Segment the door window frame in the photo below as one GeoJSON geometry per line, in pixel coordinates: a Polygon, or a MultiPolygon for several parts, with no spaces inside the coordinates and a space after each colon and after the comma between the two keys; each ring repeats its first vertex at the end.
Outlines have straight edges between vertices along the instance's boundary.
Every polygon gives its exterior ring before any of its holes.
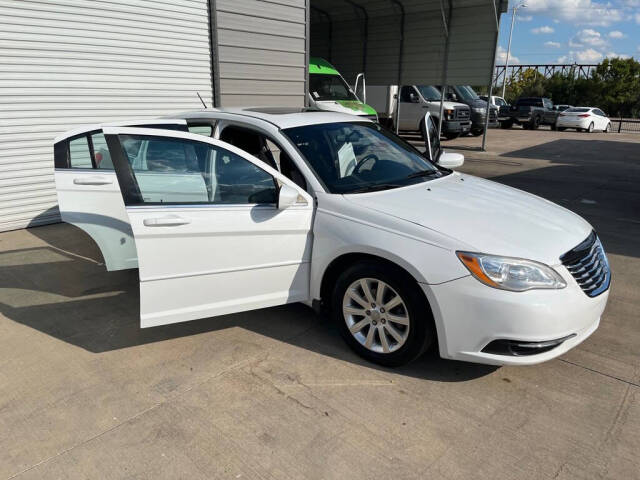
{"type": "Polygon", "coordinates": [[[211,207],[215,208],[235,206],[254,208],[260,207],[277,209],[277,204],[246,203],[234,204],[226,204],[211,202],[145,202],[138,187],[134,172],[122,147],[117,135],[137,135],[185,140],[203,143],[227,151],[240,157],[271,176],[276,190],[276,195],[280,194],[278,182],[295,188],[308,205],[313,205],[313,200],[307,192],[282,174],[259,159],[236,147],[220,140],[194,133],[179,131],[172,131],[133,127],[105,127],[102,131],[107,142],[120,188],[126,208],[193,207],[211,207]]]}

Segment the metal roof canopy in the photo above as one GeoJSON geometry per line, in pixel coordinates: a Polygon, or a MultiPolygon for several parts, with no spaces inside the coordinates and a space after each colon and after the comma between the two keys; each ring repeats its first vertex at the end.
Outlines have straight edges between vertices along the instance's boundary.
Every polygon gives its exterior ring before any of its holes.
{"type": "Polygon", "coordinates": [[[311,55],[326,58],[351,82],[359,72],[364,72],[369,85],[410,84],[441,84],[445,71],[448,85],[468,84],[485,85],[490,81],[494,64],[500,15],[507,7],[507,0],[311,0],[311,55]],[[448,59],[446,54],[448,42],[448,59]]]}
{"type": "MultiPolygon", "coordinates": [[[[368,85],[408,85],[415,84],[462,85],[492,85],[501,13],[507,12],[508,0],[311,0],[310,6],[311,26],[310,55],[326,58],[337,68],[348,81],[352,82],[358,73],[364,72],[368,85]]],[[[482,145],[484,151],[486,140],[486,127],[482,145]]]]}

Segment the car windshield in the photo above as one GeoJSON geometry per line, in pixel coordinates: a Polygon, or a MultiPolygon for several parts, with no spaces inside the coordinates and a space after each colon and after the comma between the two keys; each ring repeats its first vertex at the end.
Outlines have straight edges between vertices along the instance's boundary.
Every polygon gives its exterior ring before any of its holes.
{"type": "Polygon", "coordinates": [[[570,108],[566,110],[565,109],[565,113],[582,113],[589,112],[590,110],[590,108],[586,108],[579,107],[575,108],[570,108]]]}
{"type": "Polygon", "coordinates": [[[436,87],[429,85],[421,85],[416,87],[425,99],[429,101],[440,100],[441,98],[441,92],[436,87]]]}
{"type": "Polygon", "coordinates": [[[315,101],[327,101],[350,100],[348,101],[358,100],[342,77],[338,75],[324,74],[309,74],[310,91],[311,95],[315,101]]]}
{"type": "Polygon", "coordinates": [[[309,165],[331,193],[357,193],[401,187],[421,182],[447,174],[449,170],[439,168],[424,157],[414,148],[392,133],[373,123],[341,122],[311,125],[285,129],[284,133],[289,137],[306,159],[309,165]]]}
{"type": "Polygon", "coordinates": [[[459,86],[458,85],[457,90],[462,99],[467,100],[474,100],[479,98],[477,94],[472,88],[471,86],[459,86]]]}

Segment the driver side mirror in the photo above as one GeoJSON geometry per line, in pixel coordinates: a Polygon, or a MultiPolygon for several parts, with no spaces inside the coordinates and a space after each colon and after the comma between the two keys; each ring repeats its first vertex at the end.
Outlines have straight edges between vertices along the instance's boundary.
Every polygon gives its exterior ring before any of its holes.
{"type": "Polygon", "coordinates": [[[292,206],[296,204],[298,199],[298,191],[294,188],[286,184],[282,184],[278,192],[277,205],[278,210],[283,210],[292,206]]]}
{"type": "Polygon", "coordinates": [[[437,160],[437,164],[441,166],[446,168],[453,169],[462,166],[464,163],[464,155],[457,153],[447,152],[443,152],[437,160]]]}
{"type": "Polygon", "coordinates": [[[417,95],[418,94],[412,93],[411,92],[409,97],[412,104],[413,103],[419,103],[419,99],[417,95]]]}

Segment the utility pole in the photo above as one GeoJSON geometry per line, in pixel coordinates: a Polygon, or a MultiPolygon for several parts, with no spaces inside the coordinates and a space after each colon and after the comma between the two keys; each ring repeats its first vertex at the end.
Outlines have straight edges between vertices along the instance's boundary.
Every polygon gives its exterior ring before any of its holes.
{"type": "Polygon", "coordinates": [[[525,8],[527,7],[526,3],[522,2],[512,8],[512,19],[509,38],[508,44],[508,48],[506,58],[504,74],[502,94],[502,98],[505,98],[505,93],[507,77],[509,62],[511,45],[512,37],[514,26],[515,18],[518,8],[525,8]]]}

